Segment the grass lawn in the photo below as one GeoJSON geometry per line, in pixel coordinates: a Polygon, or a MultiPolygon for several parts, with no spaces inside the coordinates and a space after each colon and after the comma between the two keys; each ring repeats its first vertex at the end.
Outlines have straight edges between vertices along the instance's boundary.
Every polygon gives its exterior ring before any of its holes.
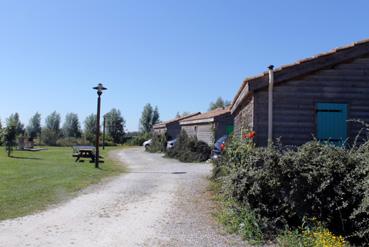
{"type": "Polygon", "coordinates": [[[72,149],[63,147],[48,147],[47,151],[34,152],[18,151],[13,152],[14,158],[8,158],[3,147],[0,147],[0,220],[22,216],[44,209],[51,204],[57,203],[72,197],[77,192],[91,184],[99,182],[102,178],[115,175],[125,171],[125,167],[108,157],[107,153],[118,148],[106,148],[102,153],[105,159],[105,163],[101,164],[101,169],[95,169],[93,164],[86,160],[82,163],[75,163],[72,154],[72,149]]]}

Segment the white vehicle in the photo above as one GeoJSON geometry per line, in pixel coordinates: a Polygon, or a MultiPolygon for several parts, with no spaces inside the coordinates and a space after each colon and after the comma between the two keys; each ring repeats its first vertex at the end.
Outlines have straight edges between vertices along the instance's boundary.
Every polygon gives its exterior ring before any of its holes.
{"type": "Polygon", "coordinates": [[[146,140],[143,144],[143,147],[147,148],[151,145],[152,141],[152,139],[151,139],[147,141],[146,140]]]}
{"type": "Polygon", "coordinates": [[[173,148],[175,145],[177,140],[175,138],[174,140],[168,141],[167,144],[167,148],[168,150],[173,148]]]}

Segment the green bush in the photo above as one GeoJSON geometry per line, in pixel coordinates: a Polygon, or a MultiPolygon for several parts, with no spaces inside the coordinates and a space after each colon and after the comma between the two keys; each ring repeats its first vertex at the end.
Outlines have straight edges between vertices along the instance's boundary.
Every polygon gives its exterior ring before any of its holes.
{"type": "Polygon", "coordinates": [[[142,146],[144,142],[152,138],[152,134],[151,133],[143,132],[144,133],[139,133],[139,134],[134,136],[130,139],[127,142],[127,144],[135,146],[142,146]]]}
{"type": "Polygon", "coordinates": [[[167,151],[167,157],[175,158],[183,162],[201,162],[205,161],[209,159],[211,153],[211,149],[208,144],[202,141],[198,141],[197,138],[189,137],[186,132],[182,130],[179,135],[176,142],[175,147],[167,151]]]}
{"type": "Polygon", "coordinates": [[[56,145],[65,147],[79,145],[87,145],[86,141],[80,138],[70,137],[64,137],[66,138],[61,138],[56,141],[56,145]]]}
{"type": "Polygon", "coordinates": [[[216,202],[217,206],[217,210],[214,214],[218,222],[224,225],[227,232],[239,234],[244,239],[253,244],[258,244],[262,242],[263,238],[263,234],[258,226],[258,222],[254,213],[249,208],[241,207],[239,203],[232,198],[220,193],[221,189],[221,184],[214,180],[211,184],[211,189],[215,192],[216,196],[214,198],[216,202]]]}
{"type": "Polygon", "coordinates": [[[300,229],[296,229],[292,231],[287,230],[285,231],[277,237],[277,242],[278,246],[283,247],[294,247],[298,246],[305,247],[345,247],[349,245],[342,236],[337,236],[327,229],[321,226],[315,226],[311,228],[307,227],[300,229]]]}
{"type": "Polygon", "coordinates": [[[153,135],[152,139],[152,143],[150,145],[146,150],[149,152],[154,153],[160,152],[164,152],[166,151],[166,147],[167,143],[166,136],[164,135],[153,135]]]}
{"type": "Polygon", "coordinates": [[[57,144],[57,142],[60,137],[60,133],[58,133],[50,129],[46,128],[44,129],[43,130],[41,135],[42,143],[45,145],[52,146],[56,146],[57,144]]]}
{"type": "Polygon", "coordinates": [[[249,208],[256,214],[262,231],[275,236],[284,229],[289,228],[294,229],[301,226],[304,218],[315,218],[335,234],[342,235],[355,243],[368,242],[369,236],[369,195],[368,183],[369,179],[369,142],[358,148],[346,149],[313,141],[306,144],[296,149],[283,150],[276,146],[265,148],[255,148],[250,143],[242,144],[238,140],[228,145],[223,159],[214,167],[222,172],[214,173],[215,176],[221,176],[224,181],[225,191],[245,208],[249,208]]]}

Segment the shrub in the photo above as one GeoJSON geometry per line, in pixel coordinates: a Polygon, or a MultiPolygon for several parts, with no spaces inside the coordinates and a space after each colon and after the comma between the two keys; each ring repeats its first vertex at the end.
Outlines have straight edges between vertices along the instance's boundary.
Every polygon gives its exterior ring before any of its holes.
{"type": "Polygon", "coordinates": [[[138,133],[140,134],[133,136],[129,141],[128,139],[127,144],[137,146],[142,146],[144,142],[152,138],[152,134],[147,132],[142,132],[144,133],[138,133]]]}
{"type": "Polygon", "coordinates": [[[257,216],[261,230],[265,233],[270,233],[274,236],[287,227],[294,229],[301,226],[304,218],[316,218],[335,234],[342,235],[354,242],[368,241],[369,215],[368,199],[369,191],[368,187],[369,163],[369,144],[347,150],[343,148],[330,145],[325,145],[315,141],[310,142],[294,150],[292,149],[282,150],[275,146],[264,148],[255,148],[248,143],[244,144],[234,140],[227,148],[223,159],[215,167],[223,170],[224,187],[227,193],[246,208],[250,208],[257,216]]]}
{"type": "Polygon", "coordinates": [[[250,243],[255,244],[261,243],[263,239],[263,235],[260,228],[258,226],[258,222],[254,213],[248,208],[242,207],[232,198],[228,197],[221,193],[219,193],[221,189],[220,187],[220,183],[213,181],[211,184],[212,190],[218,194],[214,198],[217,203],[218,209],[215,213],[215,216],[218,221],[225,226],[227,232],[232,233],[241,234],[242,238],[249,241],[250,243]]]}
{"type": "Polygon", "coordinates": [[[277,238],[278,246],[283,247],[293,247],[297,246],[310,247],[344,247],[349,245],[342,236],[337,236],[335,235],[327,229],[323,227],[316,227],[318,228],[310,229],[308,228],[301,230],[286,231],[277,238]]]}
{"type": "Polygon", "coordinates": [[[44,128],[42,132],[41,137],[43,144],[50,146],[56,146],[57,144],[57,140],[59,139],[60,135],[60,134],[55,131],[51,130],[52,129],[44,128]]]}
{"type": "Polygon", "coordinates": [[[208,160],[210,156],[211,150],[208,144],[202,141],[198,141],[197,138],[189,137],[186,132],[182,130],[179,135],[176,142],[175,147],[167,151],[167,157],[175,158],[183,162],[202,162],[208,160]]]}
{"type": "Polygon", "coordinates": [[[166,150],[167,141],[165,135],[153,135],[152,139],[152,143],[150,145],[146,150],[149,152],[154,153],[161,152],[165,152],[166,150]]]}
{"type": "Polygon", "coordinates": [[[61,138],[56,141],[56,145],[59,146],[67,147],[68,146],[83,145],[87,145],[87,142],[80,138],[70,137],[64,137],[66,138],[61,138]]]}

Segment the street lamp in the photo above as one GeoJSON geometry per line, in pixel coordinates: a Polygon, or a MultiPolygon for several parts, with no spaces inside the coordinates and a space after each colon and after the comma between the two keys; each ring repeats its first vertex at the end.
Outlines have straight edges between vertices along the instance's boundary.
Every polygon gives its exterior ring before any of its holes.
{"type": "Polygon", "coordinates": [[[101,96],[104,90],[108,90],[100,83],[96,86],[98,87],[94,87],[93,89],[97,90],[98,99],[97,104],[97,120],[96,139],[96,151],[95,164],[95,168],[99,168],[99,147],[100,129],[100,119],[101,101],[101,96]]]}

